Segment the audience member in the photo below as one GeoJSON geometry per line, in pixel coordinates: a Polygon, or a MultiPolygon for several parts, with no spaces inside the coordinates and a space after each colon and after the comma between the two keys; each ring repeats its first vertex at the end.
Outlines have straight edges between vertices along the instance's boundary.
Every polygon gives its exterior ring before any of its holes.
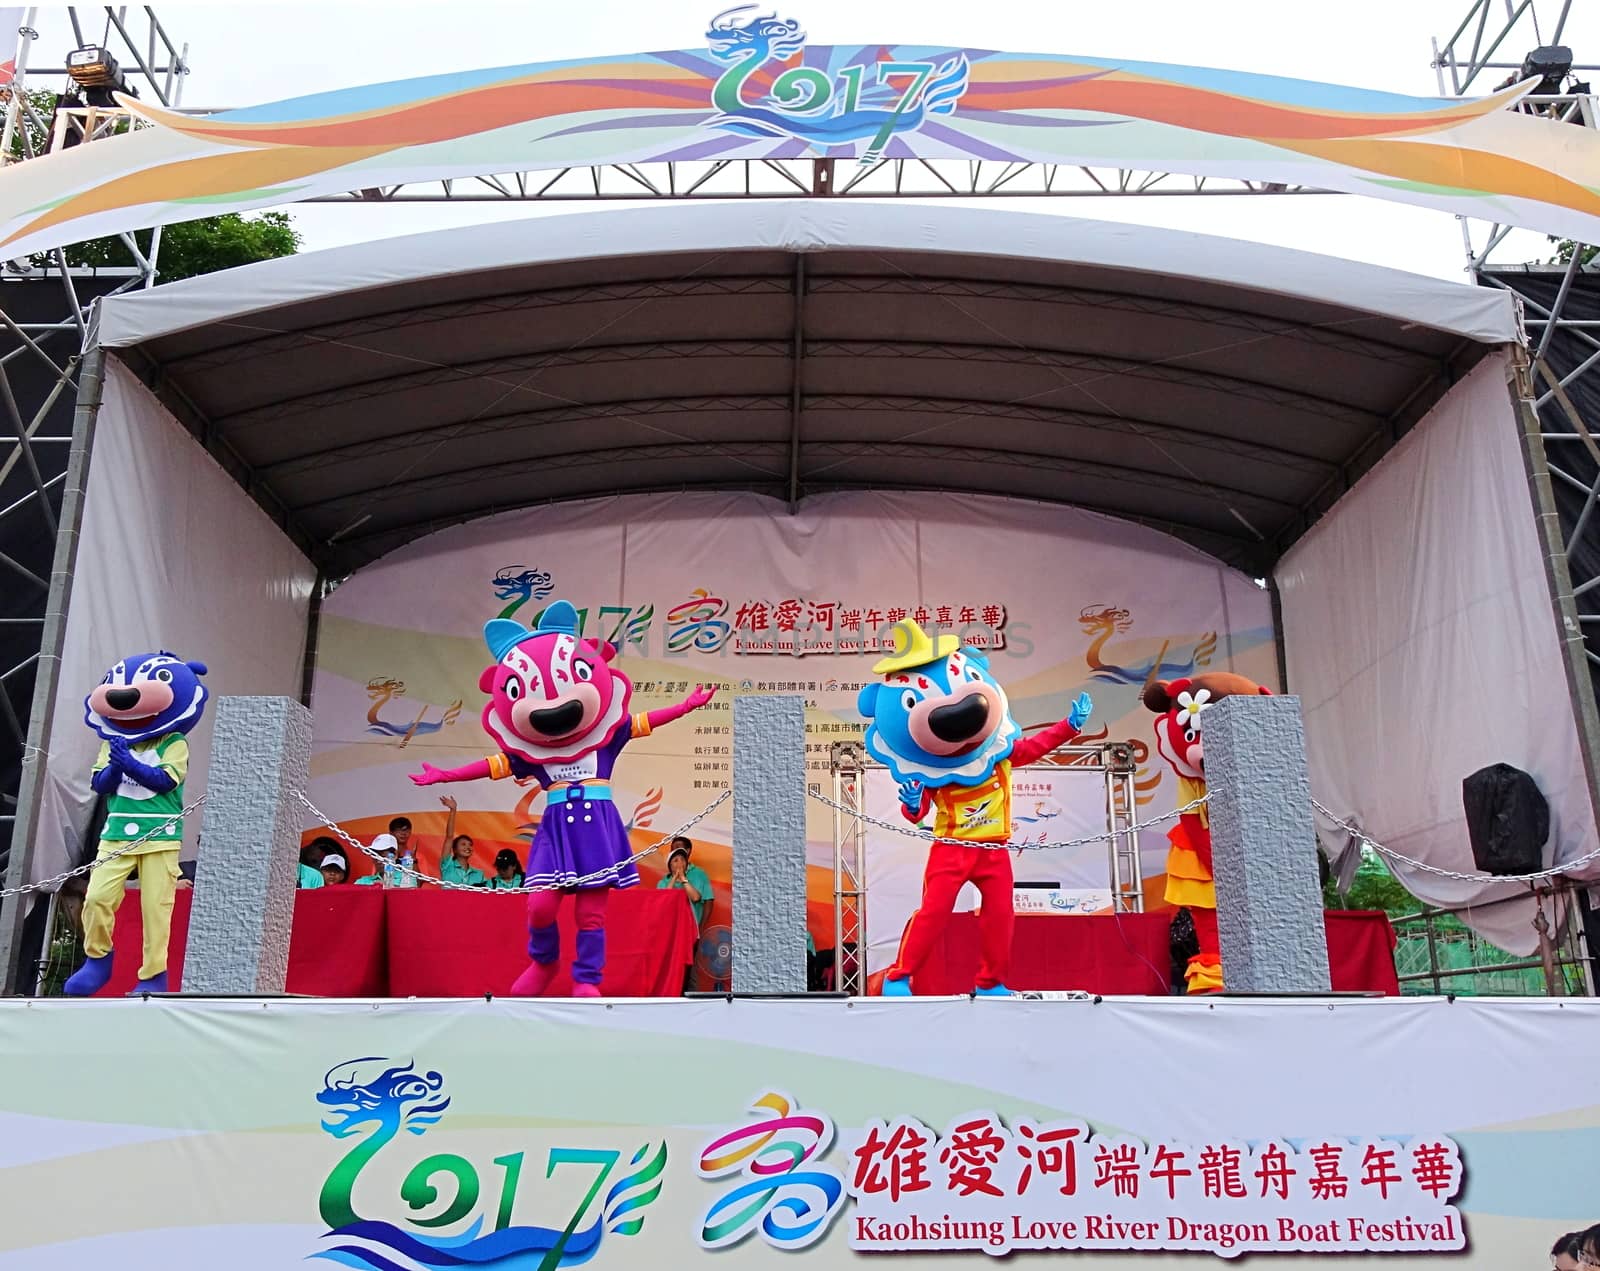
{"type": "Polygon", "coordinates": [[[691,862],[692,842],[687,837],[679,836],[673,839],[667,865],[667,874],[658,884],[658,889],[678,888],[684,891],[691,905],[697,929],[703,928],[704,920],[713,899],[712,887],[707,874],[691,862]]]}
{"type": "Polygon", "coordinates": [[[1579,1256],[1582,1233],[1575,1231],[1566,1233],[1557,1239],[1551,1249],[1550,1254],[1553,1271],[1579,1271],[1581,1265],[1579,1256]]]}
{"type": "Polygon", "coordinates": [[[488,879],[483,872],[469,864],[473,848],[473,839],[467,835],[458,835],[454,833],[457,814],[457,800],[450,796],[440,796],[440,802],[449,809],[444,835],[440,866],[441,882],[473,887],[481,887],[487,885],[488,879]]]}
{"type": "Polygon", "coordinates": [[[320,869],[321,862],[327,854],[340,852],[337,841],[327,836],[318,836],[300,850],[299,863],[299,879],[298,886],[302,888],[314,888],[323,886],[323,879],[320,869]]]}
{"type": "Polygon", "coordinates": [[[511,889],[523,886],[525,877],[522,864],[514,851],[510,849],[501,849],[497,854],[494,861],[496,873],[488,882],[489,889],[511,889]]]}
{"type": "MultiPolygon", "coordinates": [[[[333,886],[344,884],[348,878],[348,869],[344,857],[336,852],[330,852],[323,856],[320,866],[320,871],[324,885],[333,886]]],[[[370,880],[362,878],[362,883],[370,880]]]]}
{"type": "Polygon", "coordinates": [[[1577,1234],[1577,1246],[1575,1256],[1581,1268],[1589,1268],[1600,1267],[1600,1223],[1584,1229],[1577,1234]]]}
{"type": "Polygon", "coordinates": [[[395,835],[386,833],[377,835],[371,844],[371,848],[379,857],[378,872],[355,879],[357,885],[385,885],[385,875],[390,873],[397,860],[398,842],[395,835]]]}

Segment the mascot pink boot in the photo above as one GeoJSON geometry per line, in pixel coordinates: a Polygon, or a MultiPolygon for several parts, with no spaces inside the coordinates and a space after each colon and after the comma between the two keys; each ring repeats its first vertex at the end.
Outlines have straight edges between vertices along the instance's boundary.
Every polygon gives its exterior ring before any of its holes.
{"type": "Polygon", "coordinates": [[[637,885],[639,880],[624,823],[613,801],[610,780],[616,759],[630,739],[644,736],[711,701],[713,690],[699,687],[682,703],[647,713],[629,714],[632,683],[610,664],[617,652],[612,644],[579,636],[577,612],[569,602],[550,604],[531,631],[512,619],[493,619],[485,626],[485,639],[496,662],[483,672],[478,686],[491,697],[482,714],[483,728],[500,748],[496,754],[452,770],[427,765],[410,779],[418,785],[481,779],[533,778],[546,790],[546,806],[530,848],[525,885],[548,889],[528,894],[531,964],[512,987],[512,995],[541,996],[556,974],[559,956],[558,908],[563,892],[574,893],[577,926],[577,952],[572,971],[574,997],[598,997],[605,960],[605,913],[610,890],[637,885]]]}

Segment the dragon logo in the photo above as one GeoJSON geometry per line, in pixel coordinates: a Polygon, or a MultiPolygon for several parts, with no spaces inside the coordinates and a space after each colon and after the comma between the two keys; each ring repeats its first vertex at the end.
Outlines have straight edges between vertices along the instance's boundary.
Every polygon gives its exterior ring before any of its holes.
{"type": "Polygon", "coordinates": [[[498,1156],[486,1177],[500,1179],[500,1194],[493,1208],[478,1205],[484,1186],[477,1167],[465,1157],[446,1153],[429,1155],[412,1166],[399,1187],[412,1231],[385,1219],[362,1217],[352,1204],[357,1180],[370,1163],[404,1134],[421,1136],[438,1124],[451,1105],[441,1072],[417,1070],[414,1064],[369,1056],[338,1064],[327,1073],[316,1101],[327,1110],[320,1127],[335,1139],[360,1138],[328,1176],[319,1195],[319,1213],[329,1229],[324,1238],[335,1242],[310,1256],[354,1268],[381,1271],[415,1268],[493,1267],[505,1271],[548,1271],[589,1261],[605,1235],[635,1236],[643,1229],[643,1210],[659,1196],[667,1159],[666,1143],[644,1144],[633,1155],[625,1175],[604,1191],[598,1214],[583,1225],[623,1155],[613,1150],[550,1147],[542,1177],[552,1177],[561,1166],[590,1167],[597,1172],[573,1215],[557,1226],[511,1225],[525,1153],[498,1156]]]}
{"type": "Polygon", "coordinates": [[[442,711],[442,719],[435,721],[425,720],[432,705],[424,703],[411,723],[395,723],[382,719],[380,713],[390,701],[405,694],[406,687],[403,681],[390,677],[379,676],[369,680],[366,689],[372,704],[367,714],[368,732],[376,735],[399,738],[398,746],[404,749],[414,737],[432,734],[454,723],[459,716],[464,703],[459,698],[442,711]]]}
{"type": "Polygon", "coordinates": [[[511,602],[497,616],[503,619],[511,617],[527,604],[548,596],[554,589],[553,577],[549,572],[518,565],[502,567],[490,581],[497,599],[511,602]]]}
{"type": "Polygon", "coordinates": [[[1093,679],[1111,683],[1143,686],[1157,679],[1182,678],[1210,665],[1219,641],[1217,631],[1207,632],[1192,646],[1189,657],[1181,661],[1167,662],[1163,660],[1172,647],[1172,637],[1165,638],[1154,658],[1121,664],[1103,660],[1103,654],[1111,637],[1128,632],[1134,623],[1130,611],[1121,607],[1091,605],[1081,611],[1079,621],[1084,631],[1093,638],[1085,657],[1093,679]]]}
{"type": "Polygon", "coordinates": [[[862,58],[825,70],[807,63],[784,68],[805,46],[806,37],[796,20],[754,13],[755,5],[745,5],[725,11],[713,19],[705,36],[712,57],[728,66],[713,86],[712,103],[717,112],[708,125],[751,137],[796,138],[820,149],[866,143],[859,160],[865,166],[880,160],[893,137],[921,130],[937,117],[952,115],[968,86],[970,65],[964,52],[936,61],[868,61],[862,58]],[[771,81],[766,93],[749,101],[746,90],[771,81]]]}

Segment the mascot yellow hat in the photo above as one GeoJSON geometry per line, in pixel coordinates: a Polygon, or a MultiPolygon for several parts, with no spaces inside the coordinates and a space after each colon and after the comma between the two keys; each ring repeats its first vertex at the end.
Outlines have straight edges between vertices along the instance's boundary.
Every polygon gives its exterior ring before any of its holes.
{"type": "Polygon", "coordinates": [[[895,650],[892,656],[881,660],[871,668],[874,675],[885,675],[900,671],[907,671],[939,661],[953,653],[960,647],[960,640],[956,635],[942,634],[934,640],[915,622],[908,619],[897,622],[893,628],[895,640],[895,650]]]}

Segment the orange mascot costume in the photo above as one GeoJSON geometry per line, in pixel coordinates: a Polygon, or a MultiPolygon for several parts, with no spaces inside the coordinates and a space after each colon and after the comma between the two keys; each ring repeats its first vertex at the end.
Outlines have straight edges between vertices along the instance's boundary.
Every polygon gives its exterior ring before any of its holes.
{"type": "MultiPolygon", "coordinates": [[[[1271,695],[1269,690],[1242,676],[1221,672],[1152,683],[1143,691],[1143,704],[1157,715],[1155,730],[1158,750],[1178,777],[1178,806],[1183,807],[1206,795],[1202,719],[1204,710],[1230,695],[1271,695]]],[[[1190,911],[1200,951],[1189,959],[1185,979],[1188,994],[1216,993],[1223,989],[1208,811],[1203,807],[1182,814],[1169,836],[1165,897],[1168,903],[1190,911]]]]}

